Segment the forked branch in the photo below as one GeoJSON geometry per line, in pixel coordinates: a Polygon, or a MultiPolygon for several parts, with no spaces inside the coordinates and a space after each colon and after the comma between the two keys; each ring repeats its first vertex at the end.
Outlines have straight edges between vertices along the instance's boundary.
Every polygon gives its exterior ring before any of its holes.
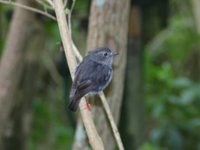
{"type": "MultiPolygon", "coordinates": [[[[72,73],[75,68],[77,64],[75,57],[73,53],[72,41],[68,28],[67,24],[66,19],[63,8],[63,4],[62,0],[55,0],[53,1],[56,15],[59,28],[61,37],[62,40],[65,53],[72,78],[73,78],[73,73],[72,73]]],[[[89,142],[91,146],[94,150],[104,150],[103,142],[102,141],[97,132],[96,128],[92,119],[92,116],[89,110],[86,109],[80,109],[82,117],[84,124],[89,140],[89,142]]],[[[81,108],[85,107],[86,106],[86,102],[84,98],[83,97],[79,105],[80,107],[81,108]]]]}

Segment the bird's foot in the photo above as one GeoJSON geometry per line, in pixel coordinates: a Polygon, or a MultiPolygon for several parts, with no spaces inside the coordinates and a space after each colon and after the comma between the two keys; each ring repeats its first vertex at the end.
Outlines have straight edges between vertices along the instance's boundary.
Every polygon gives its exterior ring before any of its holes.
{"type": "Polygon", "coordinates": [[[91,110],[91,106],[90,103],[86,102],[86,108],[89,110],[91,110]]]}

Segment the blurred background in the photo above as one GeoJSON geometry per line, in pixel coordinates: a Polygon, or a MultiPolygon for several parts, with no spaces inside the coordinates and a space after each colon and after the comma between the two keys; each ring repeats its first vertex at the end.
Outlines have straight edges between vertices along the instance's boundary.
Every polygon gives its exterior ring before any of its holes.
{"type": "MultiPolygon", "coordinates": [[[[200,0],[129,0],[120,2],[120,0],[105,2],[109,3],[104,9],[96,8],[95,3],[100,6],[104,1],[76,0],[71,18],[72,32],[72,36],[75,43],[83,56],[94,46],[90,45],[94,32],[98,29],[98,32],[104,31],[110,33],[114,39],[119,37],[119,44],[114,47],[122,52],[124,65],[125,69],[121,69],[122,78],[116,74],[117,79],[113,81],[120,80],[123,85],[118,89],[121,93],[120,99],[116,102],[111,100],[111,108],[119,128],[122,139],[126,150],[200,150],[200,42],[200,0]],[[109,19],[101,24],[97,17],[105,8],[106,10],[104,19],[109,18],[109,12],[117,16],[121,22],[116,22],[121,26],[110,29],[112,31],[107,31],[106,24],[109,24],[109,19]],[[95,26],[89,25],[96,20],[97,23],[102,25],[95,30],[95,26]],[[121,2],[124,7],[120,8],[121,2]],[[113,7],[111,3],[116,3],[113,7]],[[116,113],[114,108],[118,108],[116,113]]],[[[64,150],[77,149],[75,145],[81,140],[82,142],[79,149],[90,149],[84,131],[77,131],[82,129],[78,113],[72,113],[68,111],[66,107],[69,101],[69,92],[71,84],[71,79],[64,54],[60,43],[61,39],[56,21],[40,14],[23,10],[10,4],[5,4],[0,2],[0,119],[0,134],[2,147],[6,150],[64,150]]],[[[45,2],[40,0],[35,1],[17,0],[17,3],[21,3],[42,10],[45,2]]],[[[105,144],[106,150],[116,149],[115,143],[108,140],[105,144]]],[[[55,16],[53,9],[46,7],[47,11],[53,16],[55,16]]],[[[112,96],[112,85],[105,91],[112,96]]],[[[67,8],[70,8],[74,4],[73,1],[68,1],[67,8]]],[[[94,123],[102,127],[104,123],[98,120],[94,123]]],[[[97,116],[101,114],[97,107],[92,104],[92,108],[97,109],[97,116]]],[[[119,69],[116,66],[121,59],[116,60],[114,68],[119,69]]],[[[108,132],[101,127],[98,132],[108,132]]],[[[110,136],[106,134],[106,138],[110,140],[110,136]]],[[[102,42],[95,42],[100,45],[106,41],[102,42]]]]}

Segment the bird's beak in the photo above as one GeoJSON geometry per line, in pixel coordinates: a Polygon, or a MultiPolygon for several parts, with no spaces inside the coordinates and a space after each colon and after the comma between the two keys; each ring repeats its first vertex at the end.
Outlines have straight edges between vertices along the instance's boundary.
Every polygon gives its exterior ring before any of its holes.
{"type": "Polygon", "coordinates": [[[115,56],[120,54],[118,52],[113,50],[112,52],[112,56],[115,56]]]}

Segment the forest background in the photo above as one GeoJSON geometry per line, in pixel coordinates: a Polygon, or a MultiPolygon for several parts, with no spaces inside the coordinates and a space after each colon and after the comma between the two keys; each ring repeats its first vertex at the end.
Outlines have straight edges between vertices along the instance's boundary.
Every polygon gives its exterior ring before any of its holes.
{"type": "MultiPolygon", "coordinates": [[[[95,9],[95,3],[100,3],[100,1],[83,0],[85,1],[76,0],[67,2],[66,8],[70,8],[74,5],[71,17],[72,38],[83,56],[96,45],[101,46],[107,46],[114,41],[115,48],[121,52],[121,56],[114,62],[115,77],[113,82],[106,91],[115,120],[118,124],[119,130],[125,149],[130,150],[136,149],[145,150],[196,150],[200,149],[200,53],[199,43],[200,39],[200,1],[196,0],[135,0],[120,2],[120,0],[113,1],[105,0],[106,7],[102,9],[95,9]],[[113,13],[116,17],[113,25],[109,18],[113,13]],[[111,97],[119,97],[116,102],[111,97]],[[103,14],[101,18],[97,18],[98,14],[103,14]],[[95,38],[96,34],[103,38],[95,38]],[[97,23],[95,27],[91,25],[97,23]],[[105,37],[101,35],[107,34],[105,37]]],[[[4,149],[9,150],[15,149],[22,150],[50,150],[77,149],[77,140],[80,135],[76,134],[80,123],[78,114],[70,113],[66,108],[69,101],[69,92],[71,84],[71,79],[63,51],[60,45],[61,40],[58,26],[55,20],[45,15],[4,3],[0,0],[0,96],[0,122],[3,117],[7,121],[3,121],[6,126],[1,134],[4,149]],[[1,102],[5,89],[8,90],[6,97],[6,103],[1,102]],[[5,88],[5,81],[9,86],[5,88]]],[[[98,130],[103,132],[102,137],[106,150],[114,149],[116,146],[114,141],[109,135],[110,131],[102,122],[103,114],[98,101],[90,107],[95,110],[94,114],[100,118],[95,120],[98,130]]],[[[54,10],[41,0],[32,1],[21,0],[15,2],[46,11],[55,18],[54,10]]],[[[81,147],[86,149],[90,147],[85,136],[81,147]]],[[[66,15],[70,9],[65,9],[66,15]]]]}

